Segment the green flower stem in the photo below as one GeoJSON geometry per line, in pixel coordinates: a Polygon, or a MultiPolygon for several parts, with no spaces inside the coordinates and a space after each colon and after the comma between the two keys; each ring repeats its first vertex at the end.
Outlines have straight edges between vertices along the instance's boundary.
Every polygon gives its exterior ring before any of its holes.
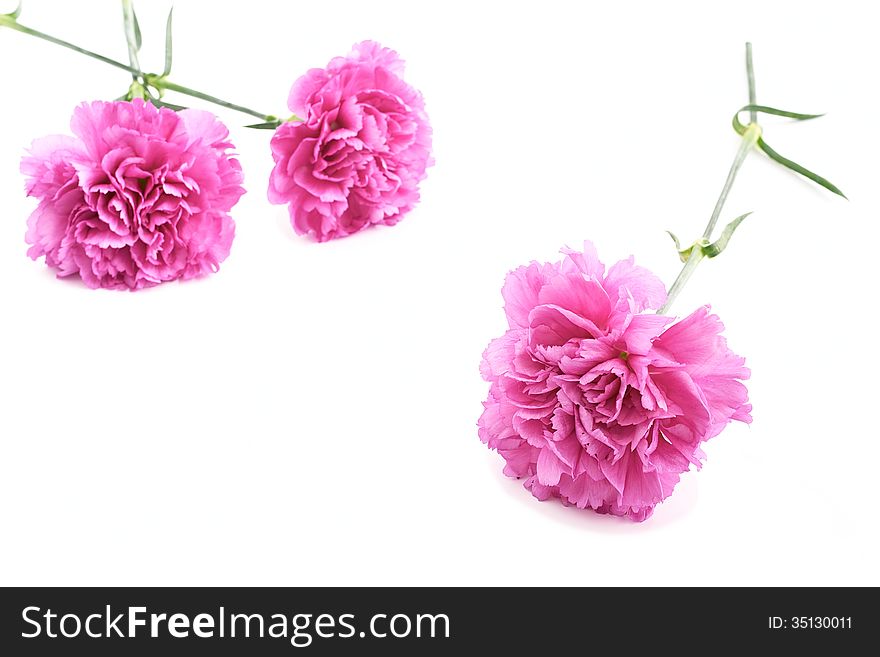
{"type": "Polygon", "coordinates": [[[0,27],[7,27],[18,32],[41,39],[87,56],[114,67],[131,73],[135,79],[142,75],[146,84],[155,88],[159,91],[169,90],[200,99],[220,106],[256,117],[268,122],[280,121],[277,117],[247,108],[172,82],[161,76],[150,74],[143,74],[139,69],[80,47],[68,42],[20,24],[11,15],[0,15],[0,27]]]}
{"type": "Polygon", "coordinates": [[[736,177],[747,155],[758,142],[761,136],[761,129],[757,121],[757,111],[751,107],[756,106],[754,73],[753,68],[751,43],[746,43],[746,63],[748,82],[750,114],[750,123],[742,134],[741,142],[709,221],[700,240],[694,244],[689,253],[682,269],[670,288],[668,292],[666,302],[656,313],[666,314],[702,259],[707,255],[705,249],[710,245],[711,237],[736,177]]]}
{"type": "Polygon", "coordinates": [[[761,127],[754,121],[748,125],[746,131],[742,137],[740,145],[712,214],[702,237],[706,240],[710,240],[724,205],[737,175],[747,155],[757,142],[761,135],[761,127]]]}
{"type": "MultiPolygon", "coordinates": [[[[752,57],[752,44],[749,42],[746,43],[746,61],[748,85],[749,103],[751,105],[756,105],[756,94],[754,73],[752,57]]],[[[755,124],[757,121],[757,111],[753,109],[750,112],[750,123],[755,124]]]]}
{"type": "Polygon", "coordinates": [[[705,255],[702,249],[696,246],[691,251],[682,269],[669,289],[666,302],[657,312],[657,314],[665,314],[668,310],[681,290],[688,281],[705,255]]]}
{"type": "Polygon", "coordinates": [[[0,15],[0,27],[7,27],[11,29],[46,41],[61,46],[123,70],[130,72],[134,75],[139,73],[139,71],[130,66],[80,47],[68,42],[38,31],[20,24],[16,20],[4,15],[0,15]]]}
{"type": "Polygon", "coordinates": [[[669,289],[666,302],[656,313],[665,314],[672,305],[681,290],[690,278],[699,263],[706,254],[704,249],[709,246],[712,234],[736,177],[746,157],[755,145],[760,137],[762,128],[756,123],[750,123],[742,137],[739,147],[727,177],[712,214],[701,239],[693,246],[682,269],[672,285],[669,289]]]}
{"type": "Polygon", "coordinates": [[[229,102],[207,94],[170,81],[163,77],[151,74],[147,74],[144,79],[148,85],[155,88],[160,91],[169,90],[206,101],[229,109],[255,117],[267,122],[279,121],[278,117],[272,115],[268,115],[234,103],[229,102]]]}

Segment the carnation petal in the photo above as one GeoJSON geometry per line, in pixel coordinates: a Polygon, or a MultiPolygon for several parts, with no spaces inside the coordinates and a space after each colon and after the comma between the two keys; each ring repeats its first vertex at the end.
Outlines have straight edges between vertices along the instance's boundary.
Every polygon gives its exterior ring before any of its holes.
{"type": "Polygon", "coordinates": [[[541,484],[549,486],[554,486],[558,484],[561,475],[565,472],[566,468],[564,464],[554,452],[548,449],[541,449],[537,459],[537,472],[538,480],[541,484]]]}
{"type": "Polygon", "coordinates": [[[625,260],[615,263],[609,270],[602,284],[608,292],[609,296],[616,301],[625,299],[628,295],[635,301],[635,312],[643,312],[644,310],[660,308],[666,300],[667,295],[665,286],[661,280],[651,272],[644,268],[634,264],[634,259],[631,257],[625,260]]]}
{"type": "Polygon", "coordinates": [[[582,251],[576,251],[566,247],[560,250],[566,256],[561,265],[561,270],[566,273],[577,271],[589,278],[599,281],[603,278],[605,267],[603,263],[599,260],[598,254],[594,244],[589,241],[584,241],[582,251]]]}
{"type": "MultiPolygon", "coordinates": [[[[606,291],[596,279],[579,276],[574,276],[559,274],[552,277],[539,291],[538,300],[540,304],[549,305],[564,308],[566,312],[575,314],[590,322],[594,327],[605,327],[612,307],[611,302],[606,291]]],[[[598,337],[603,333],[597,330],[588,337],[598,337]]]]}
{"type": "Polygon", "coordinates": [[[562,475],[559,486],[560,492],[569,502],[582,509],[586,508],[599,509],[605,506],[617,498],[617,491],[605,480],[597,480],[584,474],[576,478],[562,475]]]}
{"type": "Polygon", "coordinates": [[[504,309],[511,328],[527,328],[529,324],[529,312],[538,305],[538,294],[546,281],[544,268],[534,262],[527,266],[520,267],[510,272],[507,276],[501,293],[505,303],[504,309]]]}
{"type": "Polygon", "coordinates": [[[529,315],[529,338],[531,347],[554,345],[561,345],[573,339],[591,338],[602,333],[592,321],[562,307],[554,305],[540,305],[532,310],[529,315]]]}
{"type": "Polygon", "coordinates": [[[655,340],[664,326],[671,322],[672,318],[654,314],[640,314],[631,317],[627,327],[620,338],[623,343],[628,354],[644,355],[649,353],[655,340]]]}

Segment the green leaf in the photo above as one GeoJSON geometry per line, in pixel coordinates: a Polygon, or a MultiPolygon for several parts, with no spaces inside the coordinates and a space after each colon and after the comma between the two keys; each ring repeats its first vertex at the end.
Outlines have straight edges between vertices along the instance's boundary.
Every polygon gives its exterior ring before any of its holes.
{"type": "Polygon", "coordinates": [[[174,104],[164,101],[153,96],[150,96],[149,102],[158,107],[166,108],[170,109],[174,111],[180,111],[188,108],[187,107],[174,104]]]}
{"type": "Polygon", "coordinates": [[[20,16],[22,9],[22,1],[20,0],[19,1],[15,10],[9,14],[6,15],[13,17],[11,18],[16,19],[20,16]]]}
{"type": "Polygon", "coordinates": [[[168,76],[171,71],[173,54],[172,41],[172,29],[173,5],[169,12],[166,23],[165,46],[165,61],[163,73],[163,77],[168,76]]]}
{"type": "MultiPolygon", "coordinates": [[[[786,158],[767,145],[763,138],[759,137],[756,144],[766,155],[778,163],[818,184],[828,190],[842,197],[847,198],[842,191],[825,178],[786,158]]],[[[733,126],[738,135],[743,135],[747,128],[739,121],[739,114],[744,111],[749,111],[753,109],[758,112],[793,118],[797,120],[807,120],[824,116],[820,114],[816,115],[795,113],[757,105],[747,105],[740,109],[733,117],[733,126]]]]}
{"type": "Polygon", "coordinates": [[[745,111],[751,111],[801,120],[808,120],[824,116],[824,114],[807,114],[791,112],[765,106],[757,105],[746,105],[738,110],[734,116],[732,121],[734,129],[739,135],[743,135],[747,127],[740,122],[739,118],[739,114],[745,111]]]}
{"type": "Polygon", "coordinates": [[[738,110],[737,114],[747,111],[751,112],[751,111],[800,120],[810,120],[824,116],[824,114],[809,114],[792,112],[761,105],[750,104],[745,106],[738,110]]]}
{"type": "Polygon", "coordinates": [[[712,259],[723,252],[736,229],[739,225],[752,212],[748,212],[734,219],[724,228],[720,237],[714,242],[702,247],[703,254],[712,259]]]}
{"type": "Polygon", "coordinates": [[[687,262],[688,259],[693,248],[693,246],[683,249],[681,247],[680,242],[676,235],[670,231],[667,230],[667,232],[673,240],[680,259],[683,262],[687,262]]]}
{"type": "Polygon", "coordinates": [[[261,129],[274,130],[278,128],[281,124],[281,120],[272,121],[263,123],[251,124],[243,127],[254,129],[261,129]]]}
{"type": "Polygon", "coordinates": [[[132,5],[132,14],[135,37],[136,50],[140,51],[142,44],[142,37],[140,28],[136,13],[132,5]]]}
{"type": "Polygon", "coordinates": [[[846,199],[847,198],[843,192],[833,184],[825,178],[786,158],[767,145],[763,138],[759,138],[757,142],[757,146],[772,159],[778,163],[818,184],[828,190],[846,199]]]}

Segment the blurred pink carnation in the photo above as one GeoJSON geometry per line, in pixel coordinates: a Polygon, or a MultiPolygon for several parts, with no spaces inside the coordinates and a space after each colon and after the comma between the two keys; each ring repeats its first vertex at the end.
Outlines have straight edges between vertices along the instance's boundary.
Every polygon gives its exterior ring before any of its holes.
{"type": "Polygon", "coordinates": [[[670,495],[681,474],[693,464],[699,467],[704,456],[699,444],[718,434],[730,420],[751,421],[746,387],[739,381],[750,376],[743,359],[727,349],[720,320],[703,306],[681,321],[643,311],[660,307],[667,297],[662,282],[652,273],[633,264],[632,258],[617,263],[606,272],[591,243],[585,243],[583,253],[566,250],[562,262],[526,265],[510,273],[502,290],[510,330],[487,347],[480,370],[491,387],[479,425],[480,438],[506,460],[505,475],[526,479],[524,484],[540,501],[557,496],[567,503],[640,521],[649,517],[656,505],[670,495]]]}
{"type": "Polygon", "coordinates": [[[228,213],[244,192],[240,163],[230,155],[227,128],[213,115],[204,111],[159,109],[138,99],[130,102],[92,102],[76,107],[70,126],[76,137],[50,136],[36,140],[21,165],[28,194],[40,200],[28,223],[27,242],[32,245],[27,254],[34,259],[43,256],[60,277],[78,274],[88,287],[137,290],[171,280],[198,277],[216,270],[229,253],[234,234],[234,224],[228,213]]]}
{"type": "Polygon", "coordinates": [[[431,162],[431,130],[421,94],[402,80],[404,64],[395,52],[369,40],[355,46],[350,55],[333,59],[326,69],[312,69],[294,83],[288,99],[289,108],[304,121],[283,123],[274,134],[271,145],[275,166],[270,177],[268,196],[272,204],[288,203],[291,223],[297,234],[312,234],[319,242],[344,237],[376,224],[394,225],[419,201],[419,184],[431,162]]]}

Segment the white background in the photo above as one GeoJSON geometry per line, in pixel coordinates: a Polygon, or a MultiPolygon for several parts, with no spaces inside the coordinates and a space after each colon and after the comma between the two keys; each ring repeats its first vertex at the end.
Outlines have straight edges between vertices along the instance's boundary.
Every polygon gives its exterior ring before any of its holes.
{"type": "MultiPolygon", "coordinates": [[[[70,112],[82,100],[115,98],[126,91],[128,74],[16,33],[0,29],[3,78],[0,107],[0,447],[0,584],[153,585],[878,584],[878,358],[877,351],[878,147],[880,143],[877,17],[866,2],[604,3],[223,2],[177,1],[174,80],[270,113],[284,114],[288,87],[297,76],[369,37],[398,50],[408,63],[406,78],[423,91],[435,132],[436,164],[423,186],[423,202],[400,225],[321,245],[293,235],[285,209],[266,202],[270,133],[239,128],[254,119],[221,110],[242,158],[249,192],[233,211],[238,231],[231,256],[212,278],[132,294],[89,290],[26,258],[25,222],[36,202],[24,196],[18,161],[33,137],[67,131],[70,112]],[[746,101],[745,40],[753,40],[759,102],[789,110],[829,113],[815,122],[763,119],[768,144],[837,183],[852,200],[843,201],[754,154],[747,160],[721,221],[752,210],[722,258],[703,264],[674,309],[681,315],[708,301],[725,321],[730,346],[749,360],[754,424],[732,425],[708,445],[704,471],[686,475],[674,495],[641,525],[537,501],[501,472],[502,460],[479,443],[475,424],[488,388],[477,374],[481,351],[505,327],[500,287],[506,271],[532,259],[555,259],[559,247],[593,239],[607,263],[632,254],[669,283],[679,267],[665,228],[690,241],[701,233],[737,146],[730,116],[746,101]]],[[[26,1],[21,22],[122,60],[126,55],[118,2],[26,1]]],[[[141,63],[161,70],[165,0],[138,5],[145,43],[141,63]]]]}

